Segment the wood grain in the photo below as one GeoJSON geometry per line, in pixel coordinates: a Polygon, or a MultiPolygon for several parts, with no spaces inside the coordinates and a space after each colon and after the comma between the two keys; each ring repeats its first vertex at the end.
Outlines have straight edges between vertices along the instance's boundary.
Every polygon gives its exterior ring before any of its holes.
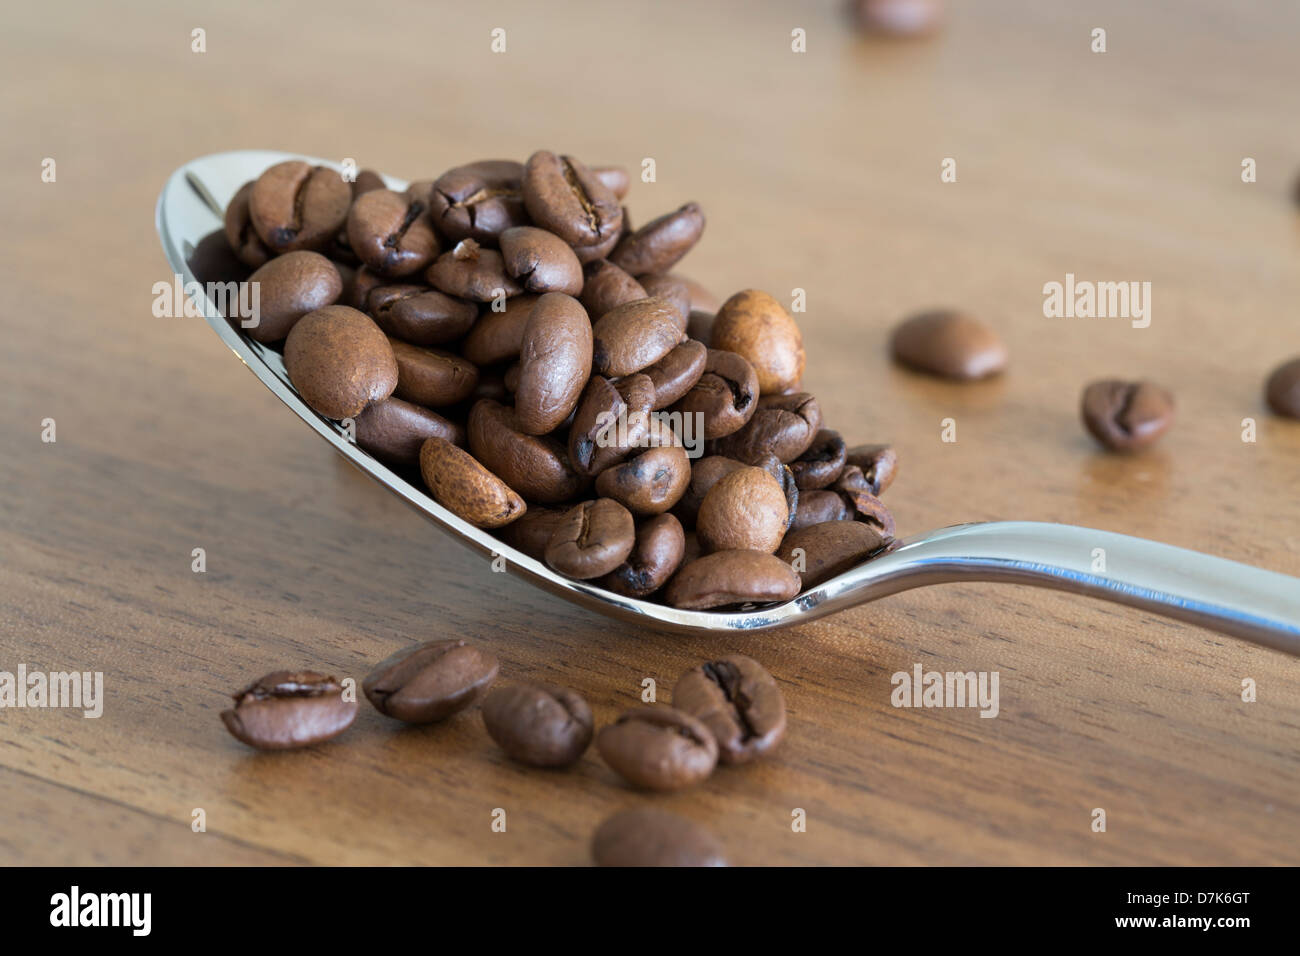
{"type": "Polygon", "coordinates": [[[151,318],[151,284],[167,277],[151,218],[165,176],[191,156],[260,146],[342,158],[415,179],[467,159],[561,148],[594,163],[657,164],[658,182],[634,185],[629,208],[638,223],[694,198],[710,217],[704,241],[681,268],[716,291],[806,289],[807,383],[847,438],[897,443],[903,468],[888,496],[904,535],[963,520],[1013,518],[1059,521],[1133,533],[1300,575],[1300,426],[1270,417],[1261,400],[1262,377],[1299,349],[1300,221],[1286,194],[1300,162],[1295,5],[1195,3],[1052,5],[1013,0],[954,5],[946,32],[928,42],[887,44],[853,36],[834,3],[548,4],[288,3],[250,7],[163,3],[23,5],[7,11],[0,56],[6,227],[0,234],[1,315],[0,668],[103,671],[108,699],[98,721],[65,711],[0,710],[0,862],[584,864],[592,830],[612,810],[654,802],[709,825],[743,864],[1294,864],[1300,861],[1300,672],[1292,659],[1145,614],[1019,587],[960,585],[915,592],[784,633],[708,638],[666,637],[600,621],[496,573],[344,464],[241,368],[200,320],[151,318]],[[309,666],[354,678],[407,641],[467,636],[499,654],[504,679],[545,678],[580,690],[603,722],[637,701],[645,676],[666,690],[684,668],[735,650],[762,660],[782,683],[791,713],[787,742],[770,761],[722,771],[692,792],[652,798],[626,789],[592,751],[571,773],[532,772],[506,762],[471,712],[432,729],[399,729],[367,707],[344,738],[308,752],[259,756],[227,736],[217,717],[231,691],[274,667],[309,666]],[[935,304],[958,304],[994,321],[1011,347],[1012,369],[1000,380],[968,387],[931,382],[890,367],[883,343],[900,315],[935,304]],[[1097,453],[1077,422],[1078,393],[1089,378],[1149,376],[1177,393],[1180,421],[1153,453],[1125,460],[1097,453]],[[1153,323],[1042,317],[1042,285],[1065,276],[1153,282],[1153,323]],[[891,707],[890,674],[925,668],[1000,672],[1001,714],[891,707]],[[1088,52],[1092,27],[1108,29],[1108,54],[1088,52]],[[507,53],[489,53],[489,30],[507,29],[507,53]],[[942,158],[957,159],[958,182],[939,183],[942,158]],[[808,30],[808,53],[790,52],[792,28],[808,30]],[[1241,183],[1242,157],[1258,161],[1259,182],[1241,183]],[[192,28],[207,30],[207,53],[189,52],[192,28]],[[1092,808],[1107,809],[1108,832],[1090,831],[1092,808]],[[192,548],[206,548],[208,572],[190,571],[192,548]],[[1258,420],[1258,442],[1241,442],[1242,419],[1258,420]],[[57,183],[39,180],[45,156],[57,159],[57,183]],[[1241,702],[1242,679],[1258,682],[1258,703],[1241,702]],[[57,420],[57,443],[41,442],[42,419],[57,420]],[[807,833],[791,832],[792,809],[807,810],[807,833]],[[957,420],[958,442],[939,441],[946,417],[957,420]],[[507,810],[507,832],[491,831],[493,809],[507,810]],[[191,832],[193,809],[206,811],[207,833],[191,832]]]}

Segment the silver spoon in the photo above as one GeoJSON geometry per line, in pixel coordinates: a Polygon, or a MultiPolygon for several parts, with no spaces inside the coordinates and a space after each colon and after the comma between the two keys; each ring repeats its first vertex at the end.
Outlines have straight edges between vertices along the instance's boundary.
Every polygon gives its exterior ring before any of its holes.
{"type": "MultiPolygon", "coordinates": [[[[897,547],[784,603],[721,613],[683,610],[621,596],[563,576],[450,513],[427,494],[352,443],[341,425],[316,413],[302,401],[288,379],[280,355],[249,338],[204,296],[200,305],[211,328],[266,386],[345,458],[443,529],[483,555],[504,557],[510,570],[535,584],[574,603],[609,616],[660,630],[683,632],[772,629],[803,622],[911,588],[948,582],[983,581],[1018,583],[1084,594],[1189,622],[1300,656],[1300,579],[1187,550],[1115,533],[1049,523],[999,522],[958,525],[911,538],[897,547]]],[[[197,281],[186,263],[199,240],[222,225],[224,207],[240,186],[274,163],[295,158],[338,168],[338,164],[280,152],[245,150],[208,155],[189,162],[171,175],[157,203],[156,224],[168,263],[187,283],[197,281]]],[[[390,187],[402,191],[407,183],[389,178],[390,187]]]]}

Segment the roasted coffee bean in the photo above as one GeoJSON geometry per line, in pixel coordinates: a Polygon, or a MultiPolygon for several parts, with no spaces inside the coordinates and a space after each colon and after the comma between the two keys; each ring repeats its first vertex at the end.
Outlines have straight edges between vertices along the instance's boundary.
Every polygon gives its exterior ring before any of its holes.
{"type": "Polygon", "coordinates": [[[705,227],[705,217],[699,205],[691,202],[673,212],[655,219],[621,240],[609,258],[615,264],[637,277],[650,273],[665,273],[697,243],[705,227]]]}
{"type": "Polygon", "coordinates": [[[591,253],[616,241],[622,226],[622,209],[612,191],[581,162],[569,156],[560,157],[548,151],[537,151],[526,163],[523,179],[524,205],[535,224],[554,233],[575,249],[583,262],[604,257],[603,252],[598,256],[591,253]]]}
{"type": "Polygon", "coordinates": [[[709,455],[698,459],[693,465],[691,479],[685,492],[673,511],[687,527],[694,528],[700,507],[708,493],[724,476],[747,466],[742,462],[720,455],[709,455]]]}
{"type": "Polygon", "coordinates": [[[399,398],[421,405],[434,408],[454,405],[467,399],[478,383],[478,368],[455,354],[445,350],[422,348],[390,337],[389,342],[399,370],[398,383],[394,393],[399,398]]]}
{"type": "Polygon", "coordinates": [[[503,295],[508,297],[520,294],[523,290],[516,280],[506,273],[503,257],[497,250],[481,247],[474,239],[463,239],[451,250],[440,255],[427,272],[427,279],[430,284],[449,295],[480,302],[489,302],[503,295]]]}
{"type": "Polygon", "coordinates": [[[462,337],[473,326],[478,315],[478,308],[472,303],[457,299],[423,285],[411,284],[377,286],[370,294],[367,301],[367,309],[377,324],[389,335],[416,346],[433,346],[451,343],[462,337]]]}
{"type": "Polygon", "coordinates": [[[499,665],[495,656],[460,639],[450,639],[428,642],[402,650],[382,661],[362,683],[363,692],[375,708],[387,716],[409,723],[427,723],[441,720],[470,706],[486,692],[498,674],[499,665]]]}
{"type": "Polygon", "coordinates": [[[711,774],[718,760],[718,745],[710,729],[697,718],[668,706],[654,705],[635,708],[624,713],[612,724],[602,729],[596,738],[597,749],[604,760],[613,770],[637,787],[662,792],[677,790],[701,782],[711,774]]]}
{"type": "Polygon", "coordinates": [[[281,750],[305,747],[331,739],[346,730],[354,721],[358,708],[356,700],[344,700],[343,686],[332,677],[314,672],[277,671],[263,677],[234,695],[235,707],[221,712],[221,718],[229,732],[243,743],[263,750],[281,750]]]}
{"type": "Polygon", "coordinates": [[[594,862],[600,867],[722,867],[727,865],[724,850],[714,836],[701,826],[674,814],[654,808],[639,808],[620,812],[609,818],[597,830],[591,843],[594,862]]]}
{"type": "Polygon", "coordinates": [[[1300,356],[1280,366],[1270,375],[1265,388],[1267,402],[1277,414],[1287,417],[1300,419],[1300,356]]]}
{"type": "Polygon", "coordinates": [[[801,491],[824,489],[835,481],[845,465],[847,457],[847,446],[838,432],[823,428],[817,432],[810,448],[790,465],[797,486],[801,491]]]}
{"type": "Polygon", "coordinates": [[[943,8],[940,0],[851,0],[850,9],[857,24],[861,29],[886,36],[909,37],[930,33],[941,24],[943,17],[943,8]]]}
{"type": "Polygon", "coordinates": [[[294,324],[285,342],[284,363],[291,382],[308,405],[327,418],[338,420],[357,416],[370,402],[388,398],[398,384],[398,366],[389,341],[375,323],[363,313],[346,306],[332,305],[307,314],[294,324]]]}
{"type": "Polygon", "coordinates": [[[707,364],[708,350],[702,343],[689,339],[668,352],[662,359],[646,368],[644,372],[654,386],[654,410],[660,410],[674,404],[686,395],[700,380],[707,364]]]}
{"type": "Polygon", "coordinates": [[[794,561],[796,549],[802,551],[802,568],[800,572],[804,589],[814,587],[856,566],[868,557],[888,545],[892,538],[886,537],[876,525],[861,521],[832,520],[827,522],[789,531],[775,554],[788,564],[794,561]]]}
{"type": "Polygon", "coordinates": [[[584,283],[580,299],[594,322],[617,306],[650,297],[638,281],[618,267],[604,259],[591,262],[584,266],[584,283]]]}
{"type": "Polygon", "coordinates": [[[594,347],[593,354],[593,369],[596,373],[609,376],[622,376],[637,372],[657,362],[685,340],[685,335],[677,323],[673,307],[662,299],[649,298],[620,305],[606,313],[593,326],[594,347]]]}
{"type": "Polygon", "coordinates": [[[692,278],[676,273],[669,273],[686,285],[690,298],[690,308],[692,312],[708,313],[711,317],[721,308],[722,302],[711,290],[692,278]]]}
{"type": "Polygon", "coordinates": [[[656,274],[647,274],[637,280],[645,290],[647,296],[661,298],[673,306],[678,316],[678,327],[684,331],[687,327],[691,310],[689,290],[683,281],[670,275],[656,274]]]}
{"type": "Polygon", "coordinates": [[[243,282],[249,278],[251,271],[249,267],[237,257],[231,247],[224,230],[216,230],[203,238],[196,244],[185,262],[196,279],[201,283],[216,283],[243,282]]]}
{"type": "Polygon", "coordinates": [[[382,175],[374,170],[362,169],[356,175],[356,179],[350,184],[354,202],[359,197],[371,191],[386,189],[387,185],[382,175]]]}
{"type": "Polygon", "coordinates": [[[350,248],[364,264],[379,274],[390,277],[407,276],[427,267],[439,252],[439,244],[426,213],[428,208],[421,200],[387,189],[378,189],[363,194],[353,202],[347,217],[347,237],[350,248]]]}
{"type": "Polygon", "coordinates": [[[449,170],[428,186],[428,199],[431,206],[430,218],[440,232],[453,241],[471,238],[479,242],[494,242],[505,229],[529,224],[524,207],[522,191],[523,165],[515,161],[487,160],[472,163],[449,170]]]}
{"type": "Polygon", "coordinates": [[[698,513],[695,529],[703,551],[747,550],[774,552],[780,543],[791,518],[789,503],[781,484],[764,469],[756,467],[742,467],[725,475],[713,485],[704,498],[698,513]]]}
{"type": "Polygon", "coordinates": [[[417,465],[424,440],[436,437],[463,446],[466,441],[464,428],[429,409],[395,398],[387,398],[370,404],[355,420],[355,436],[357,445],[386,462],[404,465],[417,465]]]}
{"type": "Polygon", "coordinates": [[[753,366],[744,358],[731,352],[708,349],[704,371],[697,383],[671,410],[686,416],[701,415],[703,423],[703,434],[706,439],[719,439],[737,432],[749,422],[758,407],[758,382],[753,366]]]}
{"type": "Polygon", "coordinates": [[[564,574],[582,580],[600,577],[613,571],[628,558],[635,543],[635,528],[631,513],[619,503],[606,497],[592,501],[586,501],[572,508],[557,527],[545,551],[545,560],[554,569],[564,574]]]}
{"type": "Polygon", "coordinates": [[[545,683],[532,683],[495,688],[487,695],[482,706],[483,723],[493,740],[514,760],[535,767],[567,767],[577,762],[590,744],[593,735],[594,719],[589,706],[581,696],[568,689],[545,683]]]}
{"type": "Polygon", "coordinates": [[[503,383],[506,389],[512,396],[518,387],[520,372],[520,366],[519,362],[515,362],[508,367],[503,376],[503,383]]]}
{"type": "Polygon", "coordinates": [[[583,290],[583,269],[571,247],[553,233],[530,226],[519,226],[506,230],[500,234],[500,246],[507,273],[516,279],[530,293],[559,292],[575,297],[583,290]]]}
{"type": "Polygon", "coordinates": [[[856,520],[867,522],[877,528],[884,539],[891,540],[895,533],[895,524],[892,515],[882,501],[871,492],[872,482],[866,478],[861,469],[854,465],[846,465],[832,487],[843,496],[853,513],[856,520]]]}
{"type": "Polygon", "coordinates": [[[1007,349],[990,325],[968,314],[951,310],[935,310],[910,317],[896,327],[891,337],[891,351],[896,361],[915,370],[954,380],[976,380],[1002,372],[1007,364],[1007,349]]]}
{"type": "Polygon", "coordinates": [[[597,494],[619,502],[635,515],[642,516],[659,514],[669,509],[680,499],[690,481],[691,465],[685,450],[679,446],[664,446],[645,450],[626,461],[607,468],[597,476],[595,486],[597,494]]]}
{"type": "Polygon", "coordinates": [[[712,335],[712,327],[715,317],[714,313],[693,309],[688,318],[687,333],[690,338],[700,341],[707,346],[711,345],[712,335]]]}
{"type": "Polygon", "coordinates": [[[553,504],[569,501],[582,492],[588,482],[572,468],[564,445],[555,437],[529,435],[523,432],[518,417],[512,409],[495,401],[485,399],[475,403],[469,414],[467,432],[469,449],[484,465],[530,502],[553,504]]]}
{"type": "Polygon", "coordinates": [[[470,330],[462,345],[462,352],[466,358],[480,366],[493,365],[517,359],[521,349],[524,330],[533,308],[539,297],[532,295],[522,295],[507,299],[501,312],[489,307],[470,330]]]}
{"type": "Polygon", "coordinates": [[[536,505],[529,507],[526,513],[517,520],[504,527],[500,533],[501,539],[530,557],[543,562],[545,550],[556,528],[570,509],[565,508],[536,505]]]}
{"type": "Polygon", "coordinates": [[[341,303],[362,311],[368,311],[369,307],[368,302],[369,296],[372,291],[387,284],[387,280],[368,269],[363,265],[356,269],[350,278],[344,275],[344,287],[340,299],[341,303]]]}
{"type": "Polygon", "coordinates": [[[597,582],[601,587],[625,596],[643,598],[653,593],[665,584],[681,564],[685,551],[685,536],[680,522],[671,514],[661,514],[647,520],[637,528],[634,546],[627,559],[613,571],[597,582]]]}
{"type": "Polygon", "coordinates": [[[860,468],[872,493],[879,496],[891,485],[897,473],[898,459],[895,449],[888,445],[858,445],[847,450],[846,463],[860,468]]]}
{"type": "Polygon", "coordinates": [[[1174,399],[1168,391],[1153,383],[1104,380],[1092,383],[1084,390],[1081,406],[1082,419],[1087,429],[1097,441],[1110,450],[1123,451],[1137,450],[1151,445],[1170,427],[1174,418],[1174,399]]]}
{"type": "Polygon", "coordinates": [[[792,462],[804,453],[811,445],[821,426],[821,413],[816,399],[806,393],[794,393],[787,395],[768,395],[758,400],[758,407],[746,425],[737,432],[710,443],[710,453],[720,454],[753,464],[767,455],[774,455],[783,462],[792,462]]]}
{"type": "Polygon", "coordinates": [[[337,171],[324,167],[313,167],[303,161],[287,161],[269,167],[255,182],[249,197],[249,214],[255,230],[270,251],[281,253],[301,249],[315,250],[325,247],[344,225],[352,199],[351,186],[343,180],[337,171]]]}
{"type": "Polygon", "coordinates": [[[627,170],[620,166],[598,166],[591,168],[591,172],[598,179],[612,192],[616,199],[621,199],[625,197],[631,184],[627,170]]]}
{"type": "Polygon", "coordinates": [[[753,289],[740,292],[729,298],[717,313],[711,328],[710,346],[715,349],[731,351],[747,359],[754,367],[762,396],[785,393],[798,386],[805,367],[805,354],[800,331],[794,321],[778,301],[767,293],[753,289]]]}
{"type": "Polygon", "coordinates": [[[654,398],[654,388],[648,376],[638,374],[623,379],[617,386],[600,375],[592,375],[580,399],[568,437],[568,448],[571,464],[580,474],[594,476],[620,461],[634,448],[642,444],[648,436],[648,414],[654,398]]]}
{"type": "Polygon", "coordinates": [[[816,490],[804,493],[799,496],[795,515],[787,531],[787,535],[799,529],[831,521],[850,521],[855,517],[844,496],[834,490],[816,490]]]}
{"type": "Polygon", "coordinates": [[[593,350],[593,329],[586,312],[577,300],[566,294],[553,292],[542,295],[534,307],[526,325],[521,343],[519,380],[515,392],[515,402],[520,428],[527,433],[537,435],[550,433],[573,412],[591,373],[593,350]]]}
{"type": "Polygon", "coordinates": [[[515,520],[525,512],[526,506],[520,496],[467,452],[442,438],[430,438],[422,445],[419,461],[422,476],[436,501],[458,516],[480,528],[496,528],[515,520]]]}
{"type": "Polygon", "coordinates": [[[681,609],[702,610],[752,603],[782,602],[795,597],[800,591],[800,577],[786,563],[767,552],[742,550],[714,551],[684,564],[667,586],[665,597],[668,604],[681,609]]]}
{"type": "Polygon", "coordinates": [[[315,252],[297,251],[274,258],[253,273],[249,280],[259,284],[259,324],[248,329],[248,334],[258,342],[271,343],[283,340],[302,316],[335,303],[342,293],[343,285],[338,269],[329,259],[315,252]]]}
{"type": "Polygon", "coordinates": [[[745,763],[774,749],[784,735],[786,727],[786,709],[782,692],[771,674],[752,658],[737,654],[706,663],[683,674],[672,689],[673,706],[697,718],[712,732],[718,743],[720,760],[729,764],[745,763]]]}
{"type": "Polygon", "coordinates": [[[256,269],[268,261],[273,254],[262,240],[253,226],[249,210],[249,202],[254,184],[251,180],[238,190],[227,205],[224,220],[224,231],[230,247],[238,259],[251,268],[256,269]]]}

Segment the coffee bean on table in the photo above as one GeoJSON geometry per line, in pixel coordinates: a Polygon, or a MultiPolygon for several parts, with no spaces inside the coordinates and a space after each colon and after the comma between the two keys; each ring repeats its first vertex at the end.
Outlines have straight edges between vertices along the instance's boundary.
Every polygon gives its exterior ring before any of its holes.
{"type": "Polygon", "coordinates": [[[672,813],[654,808],[639,808],[620,812],[607,819],[595,832],[592,844],[593,859],[600,867],[721,867],[727,865],[724,850],[715,837],[700,825],[672,813]]]}
{"type": "Polygon", "coordinates": [[[643,450],[626,461],[607,468],[597,476],[595,486],[597,494],[618,501],[635,515],[642,516],[659,514],[669,509],[680,499],[690,480],[691,467],[689,458],[682,446],[671,445],[643,450]]]}
{"type": "Polygon", "coordinates": [[[292,328],[287,337],[284,350],[285,367],[291,382],[307,404],[325,417],[337,420],[357,416],[370,402],[386,398],[393,393],[398,381],[398,367],[389,340],[368,316],[347,306],[331,305],[303,316],[292,328]]]}
{"type": "Polygon", "coordinates": [[[637,280],[618,267],[603,259],[588,263],[583,267],[584,281],[580,299],[594,322],[610,310],[624,304],[649,297],[646,291],[637,280]]]}
{"type": "Polygon", "coordinates": [[[528,292],[537,293],[556,292],[576,296],[583,290],[583,269],[571,247],[553,233],[530,226],[519,226],[505,230],[499,237],[501,252],[507,273],[516,279],[528,292]]]}
{"type": "Polygon", "coordinates": [[[1300,356],[1279,366],[1270,376],[1265,389],[1267,402],[1274,412],[1285,417],[1300,419],[1300,356]]]}
{"type": "Polygon", "coordinates": [[[521,342],[519,382],[515,391],[515,404],[520,428],[526,433],[538,435],[549,433],[566,420],[576,406],[591,373],[593,350],[593,329],[586,312],[577,299],[563,293],[551,292],[539,297],[525,326],[521,342]]]}
{"type": "Polygon", "coordinates": [[[479,242],[494,242],[507,229],[528,224],[522,193],[523,164],[516,161],[487,160],[475,162],[449,170],[436,180],[426,185],[431,220],[442,234],[454,241],[471,238],[479,242]]]}
{"type": "Polygon", "coordinates": [[[430,438],[422,445],[419,462],[422,476],[435,500],[461,518],[480,528],[496,528],[515,520],[527,510],[524,500],[498,477],[487,470],[467,452],[442,438],[430,438]]]}
{"type": "Polygon", "coordinates": [[[806,358],[798,326],[778,301],[766,292],[750,289],[735,294],[726,301],[716,315],[712,324],[710,344],[711,348],[733,352],[747,359],[755,369],[761,394],[765,396],[787,392],[797,387],[803,374],[806,358]]]}
{"type": "Polygon", "coordinates": [[[495,688],[484,698],[482,709],[484,723],[492,739],[514,760],[535,767],[567,767],[576,762],[586,750],[593,736],[594,719],[588,703],[578,694],[568,689],[545,683],[529,683],[495,688]]]}
{"type": "Polygon", "coordinates": [[[503,257],[499,251],[481,246],[474,239],[463,239],[451,250],[440,255],[428,269],[426,277],[429,283],[446,294],[479,302],[489,302],[503,295],[508,297],[520,294],[523,290],[522,286],[506,272],[503,257]]]}
{"type": "Polygon", "coordinates": [[[609,257],[612,262],[632,275],[639,277],[648,273],[666,273],[697,243],[705,228],[705,216],[697,203],[688,203],[677,210],[653,220],[622,239],[609,257]]]}
{"type": "Polygon", "coordinates": [[[545,551],[545,561],[554,569],[573,578],[584,580],[600,577],[613,571],[628,558],[635,543],[635,527],[631,513],[621,504],[608,498],[584,502],[572,508],[557,526],[545,551]]]}
{"type": "Polygon", "coordinates": [[[750,603],[765,603],[786,601],[796,596],[801,588],[800,577],[784,562],[771,553],[748,550],[727,550],[710,553],[683,565],[667,586],[665,597],[668,604],[681,609],[704,610],[750,603]]]}
{"type": "Polygon", "coordinates": [[[249,210],[249,203],[254,183],[250,181],[242,186],[235,194],[227,205],[224,220],[224,230],[230,247],[241,262],[250,267],[256,269],[268,261],[274,255],[266,246],[253,226],[249,210]]]}
{"type": "Polygon", "coordinates": [[[1117,380],[1102,380],[1090,384],[1085,388],[1081,404],[1083,423],[1096,440],[1108,449],[1118,451],[1133,451],[1152,445],[1172,424],[1174,417],[1174,398],[1168,391],[1150,382],[1129,382],[1117,380]]]}
{"type": "Polygon", "coordinates": [[[710,452],[727,456],[749,463],[755,463],[767,455],[774,455],[783,462],[793,462],[809,448],[821,427],[822,418],[819,405],[814,397],[806,392],[763,396],[758,402],[758,406],[750,419],[739,431],[710,443],[710,452]]]}
{"type": "Polygon", "coordinates": [[[672,791],[699,783],[711,774],[718,760],[718,745],[710,729],[697,718],[666,705],[640,706],[624,713],[612,724],[602,729],[595,739],[601,756],[610,767],[635,786],[656,791],[672,791]]]}
{"type": "Polygon", "coordinates": [[[823,428],[816,433],[812,445],[797,459],[789,464],[799,491],[808,491],[826,488],[838,478],[847,460],[847,447],[839,432],[823,428]]]}
{"type": "Polygon", "coordinates": [[[434,408],[454,405],[465,400],[477,385],[479,373],[476,366],[450,351],[418,347],[390,337],[389,342],[399,370],[398,383],[394,393],[397,397],[413,403],[434,408]]]}
{"type": "Polygon", "coordinates": [[[509,298],[500,311],[488,307],[469,331],[462,344],[462,352],[465,358],[481,367],[512,361],[518,358],[521,349],[524,330],[539,296],[525,294],[509,298]]]}
{"type": "Polygon", "coordinates": [[[853,446],[847,450],[845,463],[860,468],[872,494],[879,496],[891,485],[897,473],[898,465],[898,454],[892,446],[882,444],[853,446]]]}
{"type": "Polygon", "coordinates": [[[612,191],[581,162],[569,156],[559,156],[544,150],[533,154],[527,161],[523,178],[523,192],[525,206],[535,225],[553,232],[575,249],[579,259],[584,263],[604,257],[618,239],[623,221],[622,209],[612,191]]]}
{"type": "Polygon", "coordinates": [[[259,323],[248,329],[248,335],[258,342],[271,343],[283,340],[302,316],[335,303],[343,292],[342,278],[334,263],[316,252],[296,251],[272,259],[253,273],[249,281],[259,283],[259,323]]]}
{"type": "Polygon", "coordinates": [[[617,377],[637,372],[661,360],[675,347],[685,341],[685,334],[678,325],[673,307],[662,299],[649,298],[627,303],[610,310],[593,324],[593,370],[598,374],[617,377]]]}
{"type": "Polygon", "coordinates": [[[470,706],[485,693],[497,676],[499,665],[495,656],[460,639],[451,639],[428,642],[402,650],[383,660],[363,682],[362,687],[367,699],[383,714],[408,723],[426,723],[441,720],[470,706]]]}
{"type": "Polygon", "coordinates": [[[350,248],[364,264],[379,274],[391,277],[407,276],[427,267],[439,252],[439,243],[427,216],[427,205],[418,199],[387,189],[377,189],[365,193],[353,201],[347,217],[347,237],[350,248]]]}
{"type": "Polygon", "coordinates": [[[469,414],[467,432],[469,449],[484,465],[528,501],[549,504],[571,501],[587,487],[587,479],[572,468],[564,445],[554,436],[534,436],[525,434],[514,411],[496,401],[485,399],[475,403],[469,414]]]}
{"type": "Polygon", "coordinates": [[[597,582],[600,586],[625,596],[643,598],[655,592],[665,584],[681,564],[685,551],[685,538],[681,522],[671,514],[661,514],[648,519],[637,528],[634,546],[627,559],[614,570],[597,582]]]}
{"type": "Polygon", "coordinates": [[[402,465],[418,465],[421,447],[426,439],[437,437],[462,446],[466,443],[465,428],[431,410],[399,399],[390,397],[372,403],[354,419],[356,444],[385,462],[402,465]]]}
{"type": "Polygon", "coordinates": [[[883,534],[880,528],[868,522],[836,520],[792,530],[785,536],[776,552],[777,557],[790,564],[796,559],[795,551],[802,551],[803,566],[800,572],[804,589],[814,587],[860,564],[868,557],[888,545],[891,539],[883,534]]]}
{"type": "Polygon", "coordinates": [[[744,358],[734,353],[711,348],[707,350],[704,371],[694,387],[670,409],[685,416],[702,415],[704,438],[717,439],[736,433],[749,422],[758,407],[759,396],[757,375],[752,365],[744,358]]]}
{"type": "Polygon", "coordinates": [[[461,338],[473,326],[478,315],[478,306],[419,284],[379,285],[368,294],[366,309],[380,327],[390,336],[416,346],[430,346],[445,345],[461,338]]]}
{"type": "Polygon", "coordinates": [[[337,171],[324,167],[312,167],[307,162],[290,160],[271,166],[255,181],[249,197],[249,214],[254,228],[268,249],[276,253],[305,249],[320,249],[329,243],[344,225],[352,200],[351,186],[343,180],[337,171]]]}
{"type": "Polygon", "coordinates": [[[787,499],[779,482],[763,468],[741,467],[722,477],[708,492],[700,506],[696,522],[696,531],[702,548],[705,552],[735,550],[774,552],[781,541],[790,519],[787,499]]]}
{"type": "Polygon", "coordinates": [[[689,339],[674,348],[656,363],[646,367],[644,373],[654,385],[654,411],[667,408],[681,399],[698,383],[704,372],[707,362],[708,350],[702,343],[689,339]]]}
{"type": "Polygon", "coordinates": [[[346,730],[354,721],[358,708],[356,700],[344,700],[342,685],[331,676],[309,671],[276,671],[261,678],[234,695],[235,707],[221,712],[221,718],[229,732],[243,743],[263,750],[281,750],[305,747],[331,739],[346,730]]]}
{"type": "Polygon", "coordinates": [[[1008,353],[997,333],[985,322],[966,313],[952,310],[936,310],[912,316],[898,325],[893,332],[890,346],[894,359],[904,366],[939,377],[960,381],[981,379],[1002,372],[1007,365],[1008,353]]]}
{"type": "Polygon", "coordinates": [[[744,655],[735,654],[706,663],[684,673],[674,686],[672,694],[673,706],[699,719],[712,733],[718,742],[720,761],[729,764],[745,763],[774,749],[783,737],[786,729],[786,709],[782,692],[771,674],[756,661],[744,655]]]}

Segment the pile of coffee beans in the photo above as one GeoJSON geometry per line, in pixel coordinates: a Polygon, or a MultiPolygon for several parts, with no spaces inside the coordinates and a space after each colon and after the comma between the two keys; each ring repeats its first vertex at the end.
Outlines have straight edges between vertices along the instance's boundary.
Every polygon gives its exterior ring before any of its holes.
{"type": "MultiPolygon", "coordinates": [[[[887,445],[848,446],[839,433],[825,426],[816,398],[801,388],[806,359],[801,332],[783,305],[766,292],[745,289],[723,302],[672,270],[701,237],[706,218],[692,202],[634,229],[622,202],[630,181],[625,171],[539,150],[525,161],[478,160],[395,192],[378,174],[364,170],[349,183],[335,170],[299,161],[277,163],[238,191],[226,211],[223,254],[243,267],[242,280],[259,283],[262,316],[249,336],[282,352],[289,379],[310,408],[348,428],[359,446],[426,487],[441,506],[563,574],[620,594],[699,611],[787,600],[891,545],[895,523],[879,496],[897,472],[897,456],[887,445]]],[[[977,360],[967,373],[987,374],[994,355],[977,360]]]]}

